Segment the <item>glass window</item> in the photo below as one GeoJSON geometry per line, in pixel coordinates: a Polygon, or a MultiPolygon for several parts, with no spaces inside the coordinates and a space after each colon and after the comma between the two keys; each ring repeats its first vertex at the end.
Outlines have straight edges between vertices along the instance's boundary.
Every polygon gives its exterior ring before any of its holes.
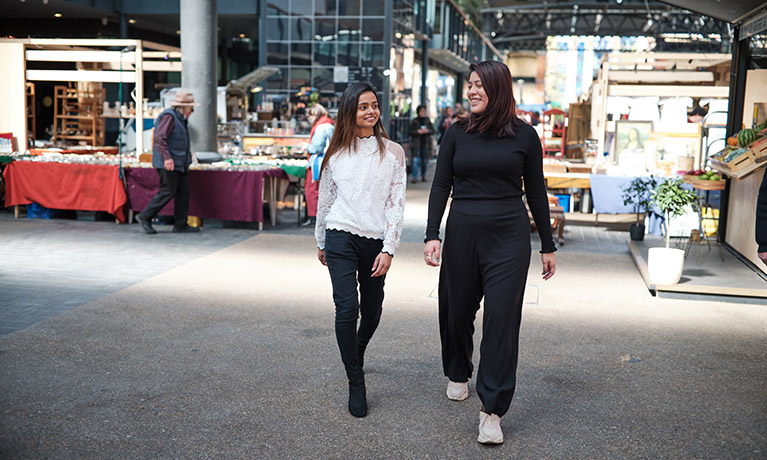
{"type": "Polygon", "coordinates": [[[315,21],[315,34],[314,39],[320,41],[326,41],[335,40],[336,38],[335,32],[336,28],[335,19],[333,18],[317,18],[315,21]]]}
{"type": "Polygon", "coordinates": [[[311,41],[313,37],[312,24],[312,20],[309,18],[301,18],[297,19],[290,19],[291,36],[290,39],[292,41],[311,41]]]}
{"type": "Polygon", "coordinates": [[[363,40],[379,41],[384,41],[384,19],[363,19],[362,22],[362,29],[361,29],[363,40]]]}
{"type": "Polygon", "coordinates": [[[338,65],[345,66],[359,66],[359,43],[346,43],[342,42],[338,44],[338,65]]]}
{"type": "MultiPolygon", "coordinates": [[[[314,0],[291,0],[291,14],[295,16],[309,16],[313,15],[313,8],[314,0]]],[[[285,0],[282,1],[286,4],[285,0]]]]}
{"type": "Polygon", "coordinates": [[[338,18],[338,41],[360,41],[360,22],[359,18],[338,18]]]}
{"type": "Polygon", "coordinates": [[[287,44],[281,43],[267,43],[267,64],[272,65],[288,65],[288,48],[287,44]]]}
{"type": "Polygon", "coordinates": [[[336,46],[335,42],[314,42],[314,56],[313,65],[322,66],[334,66],[336,61],[336,46]]]}
{"type": "Polygon", "coordinates": [[[288,67],[280,67],[280,72],[276,73],[268,78],[266,81],[266,88],[268,89],[283,90],[287,88],[288,67]]]}
{"type": "Polygon", "coordinates": [[[283,0],[281,1],[269,1],[267,4],[267,16],[286,15],[288,14],[287,7],[287,2],[283,0]]]}
{"type": "Polygon", "coordinates": [[[268,25],[267,24],[268,33],[267,40],[283,41],[288,41],[288,18],[274,18],[267,21],[268,25]]]}
{"type": "Polygon", "coordinates": [[[315,14],[320,16],[324,15],[328,16],[332,15],[336,15],[337,10],[336,7],[336,0],[315,0],[315,14]]]}
{"type": "Polygon", "coordinates": [[[363,16],[384,16],[385,12],[384,13],[385,1],[383,0],[363,0],[363,16]]]}
{"type": "Polygon", "coordinates": [[[387,56],[384,52],[384,44],[373,44],[364,42],[360,44],[360,50],[361,66],[366,67],[374,67],[383,68],[387,56]]]}
{"type": "Polygon", "coordinates": [[[333,69],[328,67],[314,67],[314,73],[313,82],[312,86],[316,88],[320,91],[334,91],[333,69]]]}
{"type": "Polygon", "coordinates": [[[303,86],[311,86],[311,68],[304,68],[292,67],[290,75],[289,88],[291,91],[299,88],[303,86]]]}
{"type": "Polygon", "coordinates": [[[291,48],[290,65],[293,66],[300,65],[298,66],[311,65],[312,53],[312,43],[295,43],[290,46],[291,48]]]}
{"type": "Polygon", "coordinates": [[[360,15],[361,11],[360,6],[361,0],[338,0],[337,11],[338,16],[351,16],[360,15]]]}

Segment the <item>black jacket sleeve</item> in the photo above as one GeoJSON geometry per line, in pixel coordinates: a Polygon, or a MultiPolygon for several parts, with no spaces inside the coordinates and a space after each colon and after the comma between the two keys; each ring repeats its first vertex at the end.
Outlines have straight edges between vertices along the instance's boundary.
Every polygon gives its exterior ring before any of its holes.
{"type": "Polygon", "coordinates": [[[454,180],[453,158],[455,151],[455,135],[454,130],[458,129],[456,125],[452,125],[446,132],[440,145],[435,172],[429,197],[428,210],[428,218],[426,230],[425,241],[434,240],[439,240],[440,227],[446,206],[448,198],[451,192],[454,180]]]}
{"type": "Polygon", "coordinates": [[[765,168],[765,173],[758,193],[756,209],[756,222],[755,235],[758,246],[758,252],[767,252],[767,168],[765,168]]]}

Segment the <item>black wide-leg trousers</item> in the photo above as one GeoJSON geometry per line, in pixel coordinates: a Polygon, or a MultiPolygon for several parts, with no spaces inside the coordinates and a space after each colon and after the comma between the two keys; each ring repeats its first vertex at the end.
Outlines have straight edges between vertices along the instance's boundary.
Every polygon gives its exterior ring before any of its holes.
{"type": "Polygon", "coordinates": [[[477,215],[467,206],[461,206],[458,212],[454,201],[447,221],[439,285],[439,317],[444,373],[453,382],[466,382],[472,375],[473,367],[472,362],[474,321],[481,302],[484,296],[483,335],[480,346],[480,356],[476,388],[486,412],[503,416],[508,410],[515,390],[519,332],[524,293],[531,254],[529,217],[521,199],[491,215],[477,215]]]}
{"type": "Polygon", "coordinates": [[[185,226],[187,222],[189,205],[190,191],[190,183],[189,172],[173,171],[169,171],[162,168],[156,168],[159,178],[159,188],[157,192],[139,215],[145,220],[149,222],[174,198],[174,227],[181,228],[185,226]]]}
{"type": "Polygon", "coordinates": [[[384,286],[385,276],[371,277],[373,264],[383,247],[383,241],[359,236],[344,231],[326,230],[325,255],[331,279],[335,306],[335,330],[338,346],[348,379],[352,383],[362,381],[364,374],[359,359],[363,354],[380,321],[384,296],[384,286]],[[359,328],[357,322],[359,316],[359,328]]]}

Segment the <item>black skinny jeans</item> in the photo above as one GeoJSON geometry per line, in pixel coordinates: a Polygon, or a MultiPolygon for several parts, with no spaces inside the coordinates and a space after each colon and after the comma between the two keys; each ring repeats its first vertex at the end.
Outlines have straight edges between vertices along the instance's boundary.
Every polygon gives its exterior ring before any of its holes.
{"type": "Polygon", "coordinates": [[[336,310],[335,317],[335,332],[343,364],[350,382],[357,382],[363,379],[364,374],[357,355],[362,356],[380,321],[384,296],[384,276],[371,278],[373,263],[383,247],[383,241],[354,235],[348,232],[335,230],[327,230],[325,244],[326,261],[330,273],[336,310]],[[356,321],[360,315],[359,328],[356,321]]]}

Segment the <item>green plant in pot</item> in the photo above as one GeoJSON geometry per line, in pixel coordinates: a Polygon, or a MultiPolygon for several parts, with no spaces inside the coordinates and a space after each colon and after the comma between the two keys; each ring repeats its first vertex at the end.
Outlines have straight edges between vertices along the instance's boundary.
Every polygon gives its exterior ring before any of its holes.
{"type": "Polygon", "coordinates": [[[666,220],[666,243],[665,247],[650,248],[648,255],[648,269],[650,280],[653,284],[660,285],[676,284],[681,277],[684,259],[684,250],[670,248],[670,238],[669,225],[671,217],[677,217],[685,214],[688,206],[696,204],[698,197],[694,192],[683,187],[681,178],[669,178],[660,184],[652,193],[652,204],[658,207],[662,212],[666,220]]]}
{"type": "Polygon", "coordinates": [[[634,241],[643,241],[645,230],[644,219],[652,204],[652,194],[657,186],[657,180],[652,176],[648,177],[638,177],[632,180],[623,190],[622,196],[624,205],[632,205],[633,209],[637,216],[637,222],[630,225],[630,238],[634,241]]]}

